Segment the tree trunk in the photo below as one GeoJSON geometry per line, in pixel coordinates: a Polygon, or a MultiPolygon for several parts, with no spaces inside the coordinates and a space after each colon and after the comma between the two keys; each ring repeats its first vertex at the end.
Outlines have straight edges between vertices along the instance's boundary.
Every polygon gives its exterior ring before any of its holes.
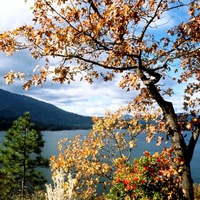
{"type": "Polygon", "coordinates": [[[24,140],[23,155],[24,158],[23,159],[22,172],[23,170],[22,186],[22,198],[26,197],[25,196],[25,192],[26,180],[26,131],[24,131],[24,140]]]}
{"type": "Polygon", "coordinates": [[[190,165],[190,161],[188,159],[187,154],[188,156],[187,147],[181,133],[174,131],[176,132],[171,132],[171,136],[172,144],[175,148],[175,156],[179,159],[184,159],[184,164],[182,165],[181,166],[182,169],[180,173],[181,177],[181,183],[180,188],[181,186],[184,198],[185,199],[190,200],[194,200],[193,181],[191,175],[190,165]]]}
{"type": "Polygon", "coordinates": [[[181,188],[183,193],[184,199],[190,200],[194,200],[193,181],[191,177],[190,162],[192,160],[187,158],[188,155],[191,159],[193,154],[189,156],[188,153],[188,149],[183,137],[180,131],[180,128],[177,122],[177,117],[174,110],[173,106],[174,105],[170,102],[165,101],[158,91],[155,85],[151,82],[150,81],[147,85],[146,83],[147,88],[148,88],[150,93],[152,96],[156,101],[161,108],[163,112],[163,114],[168,124],[169,129],[167,134],[171,137],[172,144],[175,148],[175,155],[177,158],[185,161],[183,165],[182,164],[181,181],[180,189],[181,188]]]}
{"type": "MultiPolygon", "coordinates": [[[[25,159],[24,159],[22,168],[23,172],[22,182],[22,186],[21,190],[22,188],[21,195],[23,199],[25,195],[25,189],[26,179],[25,175],[26,177],[26,168],[25,159]]],[[[25,149],[24,151],[24,158],[25,156],[25,149]]]]}

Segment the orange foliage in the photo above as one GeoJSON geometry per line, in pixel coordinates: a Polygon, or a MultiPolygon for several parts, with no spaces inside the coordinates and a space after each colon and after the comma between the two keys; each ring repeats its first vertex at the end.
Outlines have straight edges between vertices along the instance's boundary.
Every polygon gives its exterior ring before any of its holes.
{"type": "MultiPolygon", "coordinates": [[[[104,149],[109,152],[116,148],[121,157],[125,149],[130,149],[135,146],[135,136],[142,131],[147,132],[146,141],[150,142],[156,134],[165,132],[171,139],[176,152],[177,159],[185,158],[186,162],[184,170],[186,182],[191,184],[189,164],[191,160],[196,142],[199,136],[199,120],[195,117],[199,112],[200,99],[198,94],[199,90],[200,70],[200,27],[199,0],[180,1],[168,0],[151,1],[135,0],[130,1],[122,0],[92,0],[75,0],[71,1],[65,0],[36,0],[32,9],[34,25],[24,25],[11,31],[6,31],[0,34],[0,50],[10,55],[21,49],[28,49],[33,59],[45,59],[45,65],[36,67],[32,77],[22,86],[28,90],[33,85],[41,86],[51,73],[52,82],[69,83],[74,80],[76,75],[90,83],[95,79],[101,78],[105,81],[111,81],[117,73],[122,75],[119,86],[127,91],[136,90],[138,95],[126,107],[113,114],[107,113],[104,119],[94,118],[95,124],[90,134],[83,140],[77,135],[66,147],[59,146],[61,152],[58,158],[52,158],[52,169],[62,168],[67,172],[72,169],[76,169],[76,178],[85,182],[77,182],[81,186],[85,184],[88,196],[95,190],[94,185],[98,183],[100,175],[109,176],[112,172],[112,167],[100,159],[111,159],[112,153],[108,155],[99,153],[104,149]],[[171,96],[175,93],[172,87],[166,88],[159,84],[160,79],[164,80],[173,72],[178,74],[170,79],[181,83],[188,82],[184,92],[184,102],[183,107],[186,111],[190,111],[194,119],[187,121],[176,116],[172,102],[164,99],[165,95],[171,96]],[[164,16],[170,16],[173,11],[178,12],[181,16],[189,14],[184,21],[176,24],[164,20],[164,16]],[[188,146],[181,132],[181,128],[194,129],[188,146]],[[60,59],[57,66],[52,65],[49,58],[55,58],[60,59]],[[123,132],[113,132],[125,128],[130,138],[126,139],[123,132]],[[123,113],[133,116],[128,121],[121,117],[123,113]],[[141,119],[148,123],[145,128],[141,123],[141,119]],[[97,70],[104,67],[104,72],[97,70]],[[110,139],[115,142],[109,144],[110,139]],[[106,150],[108,144],[112,146],[106,150]],[[157,30],[162,31],[156,35],[157,30]],[[95,178],[87,179],[91,176],[95,178]]],[[[28,77],[24,73],[10,71],[5,76],[6,84],[13,84],[15,79],[23,80],[28,77]]],[[[192,198],[191,187],[184,185],[186,192],[186,196],[192,198]]],[[[159,136],[157,146],[161,143],[163,137],[159,136]]]]}

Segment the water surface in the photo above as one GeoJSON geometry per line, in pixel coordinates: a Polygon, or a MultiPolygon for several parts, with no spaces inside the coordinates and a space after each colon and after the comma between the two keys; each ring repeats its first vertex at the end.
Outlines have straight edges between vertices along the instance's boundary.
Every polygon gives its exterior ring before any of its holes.
{"type": "MultiPolygon", "coordinates": [[[[87,135],[89,132],[89,130],[65,130],[61,131],[43,131],[43,138],[45,141],[45,145],[43,149],[43,156],[49,159],[51,155],[53,155],[57,156],[59,153],[58,148],[57,150],[59,140],[67,137],[68,138],[72,138],[76,135],[79,134],[83,137],[87,135]]],[[[165,146],[169,147],[171,143],[167,143],[163,142],[161,147],[159,147],[155,145],[156,141],[154,141],[148,144],[145,140],[145,134],[141,134],[143,135],[139,135],[137,142],[137,147],[133,150],[132,154],[133,158],[142,156],[144,151],[149,151],[152,153],[161,151],[163,146],[165,146]]],[[[195,183],[200,183],[200,140],[199,140],[196,146],[193,158],[191,164],[191,166],[192,176],[195,183]]],[[[51,170],[49,169],[44,169],[43,172],[49,183],[50,181],[51,183],[51,170]]],[[[4,136],[5,132],[1,131],[0,134],[0,143],[1,143],[5,140],[4,136]]]]}

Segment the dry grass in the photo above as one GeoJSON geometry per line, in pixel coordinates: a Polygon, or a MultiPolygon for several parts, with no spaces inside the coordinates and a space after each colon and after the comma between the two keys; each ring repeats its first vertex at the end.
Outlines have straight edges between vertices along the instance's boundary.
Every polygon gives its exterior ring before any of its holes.
{"type": "Polygon", "coordinates": [[[39,192],[34,192],[36,193],[29,195],[24,196],[26,197],[14,196],[11,198],[14,200],[47,200],[46,194],[44,192],[38,191],[39,192]]]}

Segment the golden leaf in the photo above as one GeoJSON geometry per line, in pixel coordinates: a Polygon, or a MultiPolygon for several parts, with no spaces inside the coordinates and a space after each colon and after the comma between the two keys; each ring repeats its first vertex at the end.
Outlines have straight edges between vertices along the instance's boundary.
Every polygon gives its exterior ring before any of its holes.
{"type": "Polygon", "coordinates": [[[136,147],[138,145],[135,144],[135,140],[131,140],[129,143],[130,148],[136,147]]]}
{"type": "Polygon", "coordinates": [[[163,137],[159,136],[156,143],[156,146],[160,146],[163,140],[163,137]]]}

